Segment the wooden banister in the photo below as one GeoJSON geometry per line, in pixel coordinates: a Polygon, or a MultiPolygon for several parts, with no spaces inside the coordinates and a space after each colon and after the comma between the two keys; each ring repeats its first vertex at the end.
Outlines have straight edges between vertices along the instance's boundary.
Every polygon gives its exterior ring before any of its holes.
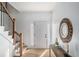
{"type": "Polygon", "coordinates": [[[19,35],[19,33],[15,31],[15,32],[20,38],[20,58],[23,54],[23,33],[20,33],[19,35]]]}
{"type": "Polygon", "coordinates": [[[13,37],[14,39],[15,27],[15,18],[13,18],[13,37]]]}
{"type": "Polygon", "coordinates": [[[12,37],[14,40],[13,39],[13,44],[17,43],[16,42],[15,37],[15,18],[13,18],[13,25],[12,23],[13,27],[13,33],[12,37]]]}
{"type": "Polygon", "coordinates": [[[7,14],[10,18],[13,24],[12,23],[13,29],[12,36],[13,34],[12,38],[14,39],[13,42],[14,46],[16,43],[15,33],[16,34],[16,36],[17,34],[20,39],[20,56],[22,56],[23,46],[23,33],[20,33],[16,32],[16,26],[15,22],[16,24],[15,18],[11,17],[11,16],[8,11],[7,9],[1,1],[0,3],[2,7],[3,7],[7,14]]]}
{"type": "Polygon", "coordinates": [[[3,7],[10,18],[13,23],[13,19],[9,13],[7,9],[2,2],[0,2],[3,7]]]}
{"type": "Polygon", "coordinates": [[[15,35],[16,33],[20,38],[20,34],[19,33],[15,31],[15,35]]]}
{"type": "Polygon", "coordinates": [[[23,52],[22,54],[23,46],[23,35],[24,34],[20,33],[20,56],[22,56],[23,52]]]}

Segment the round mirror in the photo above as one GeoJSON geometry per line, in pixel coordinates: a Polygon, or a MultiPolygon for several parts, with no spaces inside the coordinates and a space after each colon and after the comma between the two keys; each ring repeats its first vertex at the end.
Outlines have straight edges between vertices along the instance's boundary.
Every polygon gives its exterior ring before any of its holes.
{"type": "Polygon", "coordinates": [[[66,43],[70,42],[72,37],[73,31],[73,29],[72,24],[68,18],[65,18],[61,21],[59,29],[59,34],[62,41],[66,43]]]}
{"type": "Polygon", "coordinates": [[[68,28],[66,23],[64,23],[61,25],[61,29],[62,33],[61,31],[61,35],[64,39],[68,34],[68,28]]]}

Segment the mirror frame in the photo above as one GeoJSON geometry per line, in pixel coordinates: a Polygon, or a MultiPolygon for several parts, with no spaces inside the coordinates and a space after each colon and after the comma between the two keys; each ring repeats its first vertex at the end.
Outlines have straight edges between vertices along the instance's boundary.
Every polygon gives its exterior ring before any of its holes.
{"type": "Polygon", "coordinates": [[[59,33],[61,40],[65,43],[69,43],[71,41],[73,33],[73,27],[71,21],[67,18],[63,18],[63,19],[60,24],[59,29],[59,33]],[[63,23],[67,24],[68,29],[68,33],[66,37],[64,38],[62,35],[62,29],[61,31],[62,27],[61,29],[63,23]]]}

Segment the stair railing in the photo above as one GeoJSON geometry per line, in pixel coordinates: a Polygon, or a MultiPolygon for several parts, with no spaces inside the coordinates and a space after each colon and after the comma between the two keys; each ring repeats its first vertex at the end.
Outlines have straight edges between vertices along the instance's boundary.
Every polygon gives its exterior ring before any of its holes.
{"type": "Polygon", "coordinates": [[[23,52],[22,54],[23,50],[23,33],[18,33],[16,30],[16,23],[15,25],[16,22],[14,17],[11,17],[11,16],[8,11],[3,2],[0,2],[1,6],[1,10],[2,8],[3,7],[5,11],[11,20],[13,24],[13,30],[12,34],[13,42],[14,46],[16,43],[16,37],[15,39],[16,35],[20,38],[20,56],[22,56],[23,52]]]}

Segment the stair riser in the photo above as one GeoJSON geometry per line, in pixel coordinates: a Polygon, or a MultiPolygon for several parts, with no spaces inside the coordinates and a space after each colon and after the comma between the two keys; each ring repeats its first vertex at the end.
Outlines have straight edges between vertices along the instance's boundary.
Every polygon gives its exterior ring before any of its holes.
{"type": "Polygon", "coordinates": [[[0,26],[0,32],[3,32],[4,30],[4,26],[0,26]]]}

